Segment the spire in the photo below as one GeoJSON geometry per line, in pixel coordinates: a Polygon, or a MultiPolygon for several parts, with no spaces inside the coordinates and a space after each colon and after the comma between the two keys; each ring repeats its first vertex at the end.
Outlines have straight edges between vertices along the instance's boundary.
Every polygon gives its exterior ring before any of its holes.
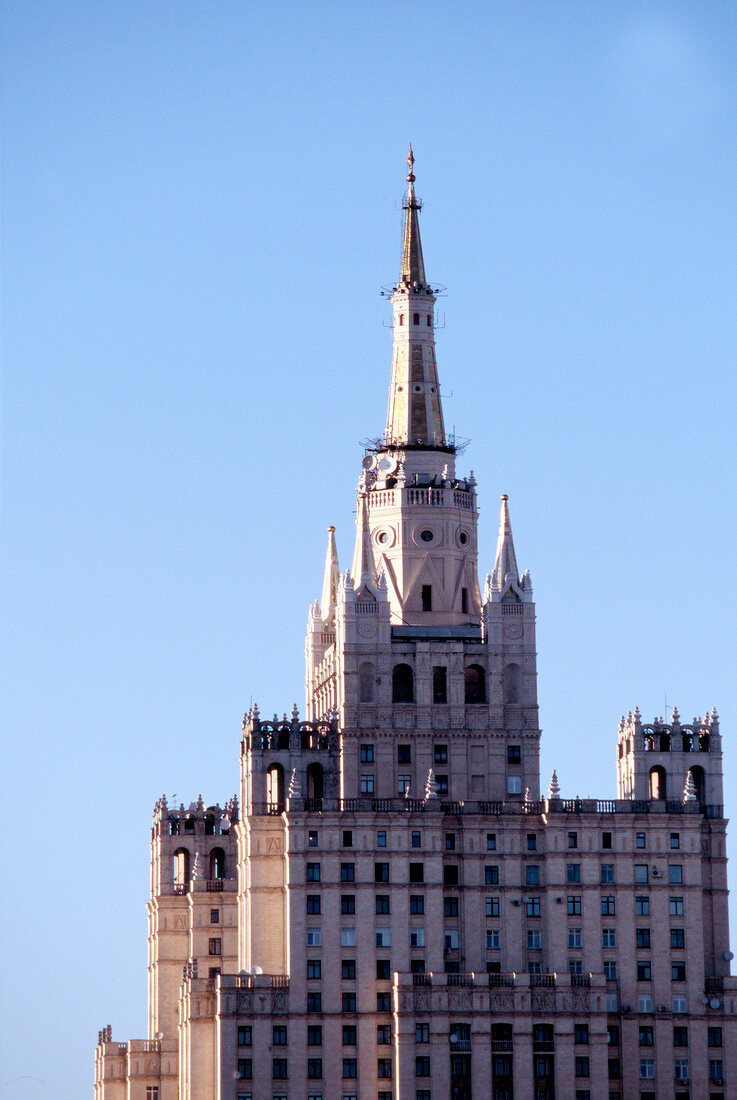
{"type": "Polygon", "coordinates": [[[366,585],[373,589],[375,585],[375,571],[368,517],[367,494],[360,494],[357,515],[357,529],[352,571],[354,587],[357,592],[366,585]]]}
{"type": "Polygon", "coordinates": [[[326,555],[324,577],[320,610],[320,614],[323,621],[327,620],[334,610],[336,604],[337,590],[340,573],[337,552],[334,535],[335,528],[331,525],[328,529],[328,542],[326,555]]]}
{"type": "Polygon", "coordinates": [[[501,498],[501,507],[499,531],[494,568],[492,576],[492,580],[497,590],[501,591],[504,585],[506,576],[511,573],[515,584],[519,579],[507,502],[509,497],[505,494],[501,498]]]}
{"type": "Polygon", "coordinates": [[[415,197],[414,188],[415,176],[413,172],[414,158],[411,143],[407,159],[408,169],[407,179],[408,185],[407,196],[403,204],[405,215],[402,262],[400,282],[410,286],[426,287],[426,281],[419,226],[418,213],[421,208],[421,202],[415,197]]]}

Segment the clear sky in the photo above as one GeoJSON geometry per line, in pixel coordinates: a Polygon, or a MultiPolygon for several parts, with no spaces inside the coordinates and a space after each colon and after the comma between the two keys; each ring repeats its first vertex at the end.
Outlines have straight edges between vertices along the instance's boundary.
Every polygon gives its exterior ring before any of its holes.
{"type": "Polygon", "coordinates": [[[308,605],[320,592],[327,525],[334,523],[342,567],[350,565],[361,440],[383,431],[390,366],[389,312],[378,291],[397,277],[407,142],[413,141],[427,276],[447,286],[437,350],[447,424],[471,439],[458,471],[473,469],[480,485],[482,576],[492,567],[500,493],[508,492],[519,567],[531,570],[537,603],[543,783],[556,767],[564,796],[614,797],[617,719],[637,703],[648,718],[676,705],[687,719],[717,705],[724,733],[727,814],[737,813],[737,686],[735,682],[735,369],[737,365],[737,8],[734,3],[436,2],[228,3],[6,0],[3,6],[4,538],[5,913],[1,1094],[15,1100],[90,1096],[97,1029],[111,1022],[116,1041],[146,1035],[146,918],[150,813],[157,796],[224,801],[237,790],[240,717],[254,699],[266,714],[303,702],[303,639],[308,605]]]}

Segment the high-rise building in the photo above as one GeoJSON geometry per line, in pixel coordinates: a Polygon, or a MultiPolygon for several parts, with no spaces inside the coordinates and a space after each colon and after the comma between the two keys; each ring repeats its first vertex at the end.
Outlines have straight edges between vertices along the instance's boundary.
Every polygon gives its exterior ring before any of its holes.
{"type": "Polygon", "coordinates": [[[737,979],[730,977],[721,741],[716,711],[685,723],[676,712],[647,723],[636,709],[619,723],[617,798],[562,800],[554,774],[546,796],[540,792],[535,620],[531,578],[518,567],[505,495],[493,568],[479,586],[475,478],[457,469],[458,446],[445,430],[435,354],[435,288],[425,274],[410,149],[401,271],[390,297],[393,313],[393,354],[386,433],[366,449],[358,487],[355,549],[350,569],[341,571],[330,527],[321,597],[309,610],[306,644],[306,713],[265,720],[254,705],[242,721],[240,798],[218,806],[156,804],[151,835],[148,1039],[119,1044],[103,1029],[96,1056],[96,1100],[540,1100],[718,1100],[737,1095],[737,979]]]}

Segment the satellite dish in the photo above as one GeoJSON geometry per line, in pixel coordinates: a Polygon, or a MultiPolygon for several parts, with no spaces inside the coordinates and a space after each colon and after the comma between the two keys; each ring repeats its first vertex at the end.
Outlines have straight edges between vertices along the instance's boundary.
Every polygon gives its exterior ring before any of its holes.
{"type": "Polygon", "coordinates": [[[709,998],[708,998],[705,996],[703,996],[702,999],[702,1004],[706,1006],[709,1002],[709,998]]]}
{"type": "Polygon", "coordinates": [[[164,1035],[163,1036],[163,1032],[159,1031],[155,1033],[155,1039],[159,1041],[163,1039],[164,1035]]]}
{"type": "Polygon", "coordinates": [[[734,957],[734,953],[730,951],[725,951],[723,954],[723,958],[727,961],[731,961],[734,957]]]}
{"type": "Polygon", "coordinates": [[[398,467],[398,463],[397,459],[384,453],[378,461],[377,466],[380,473],[384,475],[390,475],[394,473],[398,467]]]}
{"type": "Polygon", "coordinates": [[[372,454],[366,454],[362,460],[361,464],[364,471],[368,472],[376,468],[377,462],[376,456],[372,454]]]}
{"type": "Polygon", "coordinates": [[[712,998],[709,1002],[710,1007],[713,1009],[718,1009],[720,1006],[720,1001],[716,998],[712,998]]]}
{"type": "Polygon", "coordinates": [[[223,814],[221,818],[220,827],[222,833],[226,833],[230,831],[231,824],[229,818],[227,814],[223,814]]]}
{"type": "Polygon", "coordinates": [[[257,965],[255,965],[252,969],[251,973],[254,975],[262,975],[263,973],[263,968],[257,965]]]}

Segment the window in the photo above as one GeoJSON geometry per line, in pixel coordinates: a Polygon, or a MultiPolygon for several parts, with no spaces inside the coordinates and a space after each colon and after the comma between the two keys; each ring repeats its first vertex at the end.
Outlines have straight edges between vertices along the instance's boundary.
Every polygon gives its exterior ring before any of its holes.
{"type": "Polygon", "coordinates": [[[356,1013],[356,996],[355,992],[343,992],[341,1001],[342,1007],[342,1011],[345,1013],[356,1013]]]}
{"type": "Polygon", "coordinates": [[[672,999],[672,1010],[674,1014],[684,1014],[688,1012],[687,998],[682,995],[674,995],[672,999]]]}
{"type": "Polygon", "coordinates": [[[391,1025],[377,1025],[377,1045],[390,1045],[392,1037],[391,1025]]]}
{"type": "Polygon", "coordinates": [[[708,1047],[722,1047],[722,1027],[708,1027],[708,1047]]]}
{"type": "Polygon", "coordinates": [[[398,774],[397,782],[398,795],[407,795],[411,789],[411,775],[408,773],[398,774]]]}
{"type": "Polygon", "coordinates": [[[620,1046],[620,1030],[618,1025],[608,1025],[607,1030],[607,1043],[611,1046],[620,1046]]]}
{"type": "Polygon", "coordinates": [[[307,1075],[308,1079],[322,1079],[322,1058],[310,1058],[307,1062],[307,1075]]]}
{"type": "Polygon", "coordinates": [[[581,882],[581,869],[580,864],[568,864],[566,868],[566,881],[570,884],[577,884],[581,882]]]}
{"type": "Polygon", "coordinates": [[[322,1027],[318,1025],[310,1025],[307,1029],[307,1046],[322,1046],[322,1027]]]}
{"type": "Polygon", "coordinates": [[[671,897],[669,900],[669,914],[672,916],[684,916],[684,907],[683,898],[679,897],[671,897]]]}
{"type": "Polygon", "coordinates": [[[288,1076],[288,1066],[287,1059],[281,1058],[274,1058],[272,1061],[272,1077],[275,1079],[286,1079],[288,1076]]]}
{"type": "Polygon", "coordinates": [[[361,744],[360,749],[360,763],[374,763],[374,748],[373,744],[361,744]]]}
{"type": "Polygon", "coordinates": [[[352,959],[344,959],[341,963],[341,978],[344,980],[355,980],[356,976],[356,962],[352,959]]]}
{"type": "Polygon", "coordinates": [[[221,955],[221,938],[210,938],[209,941],[209,956],[216,956],[221,955]]]}
{"type": "Polygon", "coordinates": [[[617,965],[615,960],[604,960],[603,967],[606,981],[615,981],[617,978],[617,965]]]}
{"type": "Polygon", "coordinates": [[[709,1082],[720,1085],[723,1084],[723,1064],[722,1060],[709,1059],[709,1082]]]}
{"type": "Polygon", "coordinates": [[[220,914],[218,909],[211,909],[210,914],[210,924],[219,924],[219,918],[220,914]]]}
{"type": "Polygon", "coordinates": [[[643,832],[637,832],[636,835],[636,849],[646,849],[646,834],[643,832]]]}
{"type": "Polygon", "coordinates": [[[287,1027],[283,1025],[274,1025],[272,1032],[272,1045],[276,1046],[280,1045],[287,1046],[287,1027]]]}
{"type": "Polygon", "coordinates": [[[159,1100],[159,1086],[147,1086],[146,1091],[146,1100],[159,1100]]]}
{"type": "Polygon", "coordinates": [[[355,903],[355,895],[341,895],[341,914],[346,915],[354,915],[356,910],[355,903]]]}
{"type": "MultiPolygon", "coordinates": [[[[608,1080],[619,1080],[621,1076],[621,1064],[619,1058],[615,1058],[611,1059],[608,1059],[608,1080]]],[[[619,1092],[613,1095],[620,1097],[619,1092]]],[[[613,1094],[610,1093],[610,1100],[613,1094]]]]}
{"type": "Polygon", "coordinates": [[[589,1058],[577,1056],[575,1059],[575,1073],[576,1077],[589,1077],[590,1075],[589,1058]]]}
{"type": "Polygon", "coordinates": [[[421,833],[418,829],[411,832],[411,846],[414,848],[421,848],[421,833]]]}
{"type": "Polygon", "coordinates": [[[688,1047],[688,1031],[687,1027],[681,1026],[674,1026],[673,1031],[673,1045],[676,1047],[688,1047]]]}
{"type": "Polygon", "coordinates": [[[609,831],[604,831],[602,834],[602,849],[612,849],[612,833],[609,831]]]}
{"type": "Polygon", "coordinates": [[[314,959],[312,960],[307,960],[307,965],[306,975],[308,980],[317,980],[321,979],[321,960],[314,959]]]}
{"type": "Polygon", "coordinates": [[[308,928],[306,931],[306,946],[311,947],[317,947],[321,946],[321,929],[312,929],[308,928]]]}
{"type": "Polygon", "coordinates": [[[346,947],[354,947],[356,942],[355,933],[355,928],[343,928],[341,931],[341,946],[346,947]]]}
{"type": "Polygon", "coordinates": [[[320,882],[320,863],[306,863],[306,882],[320,882]]]}
{"type": "Polygon", "coordinates": [[[507,745],[507,760],[509,764],[517,764],[521,763],[521,745],[507,745]]]}
{"type": "Polygon", "coordinates": [[[252,1079],[252,1058],[239,1058],[237,1061],[237,1075],[238,1079],[243,1079],[248,1080],[252,1079]]]}
{"type": "Polygon", "coordinates": [[[438,704],[443,704],[447,703],[447,668],[444,666],[435,666],[433,669],[433,703],[438,704]]]}
{"type": "Polygon", "coordinates": [[[376,928],[376,947],[390,947],[390,931],[388,927],[376,928]]]}
{"type": "Polygon", "coordinates": [[[443,881],[444,885],[458,885],[459,879],[459,869],[458,865],[448,864],[443,867],[443,881]]]}
{"type": "Polygon", "coordinates": [[[416,1030],[415,1039],[416,1043],[426,1044],[430,1042],[429,1023],[420,1023],[415,1025],[416,1030]]]}
{"type": "MultiPolygon", "coordinates": [[[[415,1096],[415,1100],[431,1100],[431,1094],[430,1090],[416,1090],[415,1096]]],[[[389,1095],[389,1100],[390,1100],[390,1093],[389,1095]]]]}
{"type": "Polygon", "coordinates": [[[448,759],[448,746],[445,744],[436,744],[434,747],[434,763],[447,763],[448,759]]]}
{"type": "Polygon", "coordinates": [[[321,993],[308,991],[307,996],[307,1012],[316,1012],[318,1013],[322,1011],[321,997],[321,993]]]}
{"type": "Polygon", "coordinates": [[[498,917],[500,914],[500,904],[498,896],[491,898],[486,898],[485,905],[485,912],[487,917],[498,917]]]}
{"type": "Polygon", "coordinates": [[[541,902],[539,897],[529,897],[525,899],[526,916],[529,918],[539,918],[541,914],[541,902]]]}
{"type": "MultiPolygon", "coordinates": [[[[499,869],[498,865],[487,865],[484,870],[485,880],[485,885],[499,885],[499,869]]],[[[539,884],[539,871],[536,881],[533,877],[530,880],[530,873],[539,869],[527,867],[526,871],[527,881],[528,885],[535,885],[539,884]]]]}
{"type": "Polygon", "coordinates": [[[649,898],[644,896],[639,896],[635,898],[635,914],[641,916],[648,916],[650,911],[649,906],[649,898]]]}
{"type": "Polygon", "coordinates": [[[649,928],[636,928],[636,947],[639,949],[648,949],[651,945],[651,937],[649,928]]]}
{"type": "Polygon", "coordinates": [[[655,1078],[655,1074],[654,1059],[640,1059],[640,1078],[644,1080],[651,1080],[655,1078]]]}
{"type": "Polygon", "coordinates": [[[379,1059],[377,1065],[377,1076],[380,1078],[391,1078],[392,1074],[391,1067],[391,1059],[379,1059]]]}
{"type": "Polygon", "coordinates": [[[568,928],[568,945],[569,949],[581,949],[582,945],[582,928],[568,928]]]}
{"type": "Polygon", "coordinates": [[[568,896],[567,901],[567,909],[568,915],[581,915],[581,896],[575,895],[577,896],[568,896]]]}
{"type": "Polygon", "coordinates": [[[513,795],[521,795],[521,777],[517,776],[509,776],[507,782],[508,794],[513,795]]]}
{"type": "Polygon", "coordinates": [[[637,963],[637,981],[650,981],[652,977],[651,972],[651,963],[648,961],[641,961],[637,963]]]}
{"type": "Polygon", "coordinates": [[[683,870],[682,865],[669,865],[669,883],[674,884],[683,884],[683,870]]]}
{"type": "Polygon", "coordinates": [[[646,884],[648,881],[648,864],[635,864],[634,871],[634,880],[636,884],[646,884]]]}
{"type": "Polygon", "coordinates": [[[654,1030],[652,1026],[639,1026],[639,1046],[654,1046],[654,1030]]]}
{"type": "Polygon", "coordinates": [[[670,846],[671,850],[676,850],[680,849],[680,833],[670,833],[670,846]]]}
{"type": "Polygon", "coordinates": [[[444,900],[444,916],[449,917],[457,917],[459,912],[458,903],[458,897],[446,897],[444,900]]]}
{"type": "Polygon", "coordinates": [[[674,1064],[674,1077],[677,1082],[688,1082],[689,1078],[689,1060],[686,1058],[676,1058],[674,1064]]]}
{"type": "MultiPolygon", "coordinates": [[[[529,886],[537,886],[540,882],[540,875],[539,866],[535,865],[528,865],[525,869],[525,884],[529,886]]],[[[497,877],[496,882],[490,883],[494,884],[498,883],[498,867],[497,870],[497,877]]],[[[490,884],[488,879],[486,884],[490,884]]]]}
{"type": "Polygon", "coordinates": [[[528,950],[541,950],[541,935],[540,931],[534,930],[528,930],[527,935],[527,944],[528,950]]]}
{"type": "Polygon", "coordinates": [[[377,862],[375,865],[375,883],[389,883],[389,862],[377,862]]]}
{"type": "Polygon", "coordinates": [[[420,883],[424,882],[424,864],[419,862],[410,862],[409,867],[409,879],[410,883],[420,883]]]}
{"type": "Polygon", "coordinates": [[[451,833],[445,833],[445,851],[454,851],[456,848],[456,838],[455,834],[451,833]]]}
{"type": "MultiPolygon", "coordinates": [[[[464,587],[461,590],[461,614],[468,614],[468,589],[464,587]]],[[[461,541],[464,541],[464,536],[465,535],[461,534],[461,541]]]]}
{"type": "Polygon", "coordinates": [[[238,1026],[237,1031],[237,1046],[252,1046],[252,1026],[238,1026]]]}
{"type": "Polygon", "coordinates": [[[611,916],[615,915],[615,897],[610,895],[604,895],[601,900],[601,911],[603,916],[611,916]]]}
{"type": "Polygon", "coordinates": [[[540,975],[542,972],[542,963],[538,960],[528,960],[528,965],[527,967],[528,973],[535,975],[540,975]]]}
{"type": "Polygon", "coordinates": [[[452,929],[446,929],[444,933],[444,946],[446,950],[453,951],[458,950],[459,940],[459,935],[458,930],[452,929]]]}
{"type": "Polygon", "coordinates": [[[377,995],[377,1012],[391,1012],[391,994],[388,992],[379,992],[377,995]]]}
{"type": "Polygon", "coordinates": [[[500,934],[499,930],[486,930],[486,950],[500,950],[500,934]]]}
{"type": "Polygon", "coordinates": [[[430,1077],[430,1057],[425,1056],[421,1056],[415,1058],[415,1075],[418,1077],[430,1077]]]}
{"type": "Polygon", "coordinates": [[[389,914],[390,910],[390,900],[388,895],[376,895],[375,904],[375,910],[377,914],[384,915],[389,914]]]}
{"type": "Polygon", "coordinates": [[[341,882],[355,882],[355,863],[340,863],[340,878],[341,882]]]}
{"type": "Polygon", "coordinates": [[[602,947],[605,949],[611,949],[616,948],[616,929],[602,929],[602,947]]]}
{"type": "Polygon", "coordinates": [[[377,847],[384,848],[387,846],[386,831],[381,830],[377,832],[377,847]]]}
{"type": "Polygon", "coordinates": [[[684,961],[671,962],[671,981],[686,981],[686,965],[684,961]]]}
{"type": "Polygon", "coordinates": [[[362,774],[360,778],[360,791],[361,795],[374,794],[374,778],[373,774],[362,774]]]}
{"type": "Polygon", "coordinates": [[[673,928],[670,930],[671,944],[671,948],[676,949],[681,949],[685,948],[685,931],[681,928],[673,928]]]}
{"type": "Polygon", "coordinates": [[[448,779],[447,775],[436,774],[436,782],[439,795],[447,795],[449,790],[448,779]]]}
{"type": "Polygon", "coordinates": [[[410,915],[420,915],[424,914],[424,897],[421,895],[410,895],[410,915]]]}
{"type": "Polygon", "coordinates": [[[497,846],[496,833],[488,833],[486,839],[487,843],[486,846],[488,851],[495,851],[497,846]]]}
{"type": "Polygon", "coordinates": [[[347,1059],[343,1059],[343,1079],[348,1079],[357,1078],[357,1060],[354,1058],[349,1058],[347,1059]]]}
{"type": "Polygon", "coordinates": [[[353,845],[353,835],[351,830],[343,830],[342,837],[342,844],[344,848],[351,848],[353,845]]]}
{"type": "Polygon", "coordinates": [[[569,831],[567,835],[567,845],[569,849],[578,849],[578,835],[576,831],[569,831]]]}
{"type": "Polygon", "coordinates": [[[376,976],[377,980],[388,980],[390,977],[390,960],[376,960],[376,976]]]}
{"type": "Polygon", "coordinates": [[[411,762],[411,746],[406,744],[402,745],[399,745],[397,751],[398,764],[407,764],[411,762]]]}
{"type": "Polygon", "coordinates": [[[614,871],[614,864],[606,863],[601,865],[600,872],[600,880],[601,884],[613,884],[615,880],[614,871]]]}
{"type": "Polygon", "coordinates": [[[318,847],[318,832],[311,829],[308,833],[308,847],[318,847]]]}
{"type": "Polygon", "coordinates": [[[410,703],[414,700],[413,677],[412,667],[404,663],[394,666],[392,674],[392,692],[393,702],[398,703],[410,703]]]}
{"type": "Polygon", "coordinates": [[[432,585],[422,585],[421,592],[422,608],[423,612],[428,612],[432,611],[432,585]]]}
{"type": "Polygon", "coordinates": [[[410,928],[410,948],[421,948],[425,946],[425,932],[424,928],[410,928]]]}
{"type": "Polygon", "coordinates": [[[582,974],[582,963],[580,959],[569,959],[568,964],[568,970],[570,974],[574,975],[578,975],[582,974]]]}

